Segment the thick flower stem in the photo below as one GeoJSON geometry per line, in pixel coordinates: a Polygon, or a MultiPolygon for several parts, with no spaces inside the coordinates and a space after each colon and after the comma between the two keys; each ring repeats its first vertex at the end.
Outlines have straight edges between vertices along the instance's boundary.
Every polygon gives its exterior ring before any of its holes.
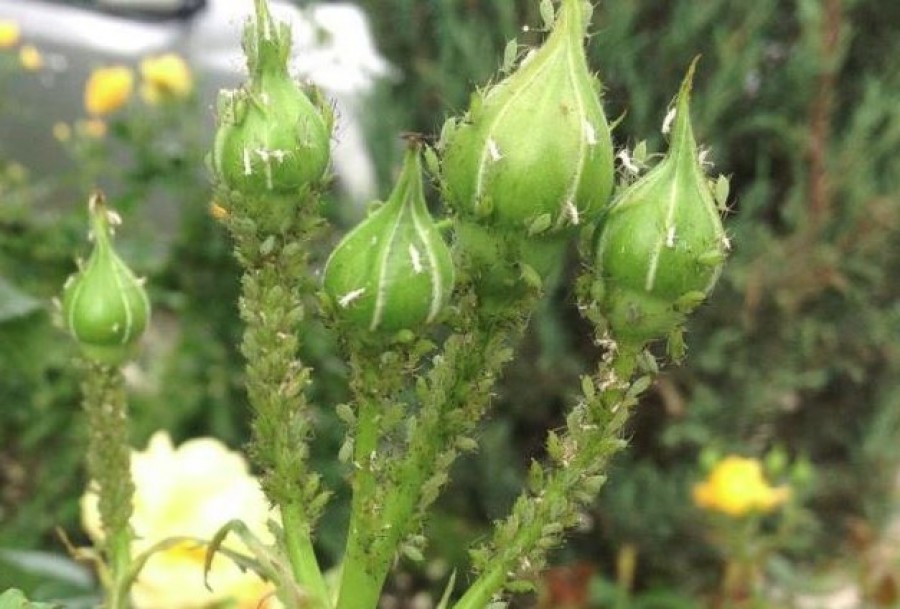
{"type": "Polygon", "coordinates": [[[105,571],[101,578],[106,589],[105,609],[123,609],[129,606],[127,581],[131,560],[130,546],[133,534],[129,522],[132,512],[132,501],[134,490],[130,469],[130,446],[128,440],[127,406],[123,375],[118,368],[94,363],[87,363],[82,385],[83,405],[88,417],[89,437],[87,460],[88,473],[98,488],[100,517],[105,540],[103,549],[106,562],[105,571]]]}

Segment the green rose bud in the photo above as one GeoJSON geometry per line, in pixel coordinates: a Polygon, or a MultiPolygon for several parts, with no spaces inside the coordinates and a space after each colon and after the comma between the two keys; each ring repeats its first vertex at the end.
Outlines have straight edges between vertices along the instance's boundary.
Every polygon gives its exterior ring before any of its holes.
{"type": "Polygon", "coordinates": [[[690,121],[689,98],[696,59],[688,71],[672,110],[674,114],[669,151],[661,162],[643,177],[624,190],[610,206],[600,231],[596,252],[596,264],[602,286],[602,299],[614,336],[621,340],[641,342],[664,336],[681,324],[687,314],[704,300],[715,284],[726,256],[728,245],[712,189],[701,164],[690,121]]]}
{"type": "Polygon", "coordinates": [[[212,164],[216,176],[225,187],[249,197],[277,194],[289,195],[313,186],[322,180],[328,164],[330,149],[330,117],[326,119],[289,74],[287,65],[291,46],[290,28],[284,23],[276,24],[269,13],[266,0],[256,0],[256,21],[249,20],[245,29],[243,46],[248,59],[250,82],[238,91],[221,91],[217,106],[219,125],[212,154],[212,164]]]}
{"type": "Polygon", "coordinates": [[[150,306],[142,281],[136,277],[115,252],[110,242],[112,226],[120,223],[118,215],[106,207],[102,194],[96,193],[89,201],[91,232],[94,248],[87,262],[79,272],[68,279],[64,288],[62,308],[65,327],[78,342],[89,358],[108,365],[118,365],[128,358],[146,328],[150,314],[150,306]]]}
{"type": "Polygon", "coordinates": [[[324,273],[324,289],[334,303],[338,317],[371,331],[393,332],[404,329],[415,330],[433,320],[447,303],[454,284],[454,270],[450,252],[428,212],[424,197],[419,149],[415,144],[407,153],[402,171],[394,190],[387,202],[372,213],[339,243],[327,261],[324,273]]]}
{"type": "Polygon", "coordinates": [[[613,186],[613,154],[609,128],[598,95],[599,82],[588,69],[583,43],[591,6],[582,0],[563,0],[551,34],[541,47],[525,55],[515,72],[491,88],[475,94],[469,111],[459,123],[449,121],[442,136],[444,189],[448,202],[461,213],[487,223],[537,234],[595,219],[607,203],[613,186]]]}

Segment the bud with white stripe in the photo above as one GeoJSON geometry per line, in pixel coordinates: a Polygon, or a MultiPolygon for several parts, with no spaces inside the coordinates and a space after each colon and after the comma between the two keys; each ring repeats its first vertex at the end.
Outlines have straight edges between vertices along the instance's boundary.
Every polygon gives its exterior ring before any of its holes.
{"type": "Polygon", "coordinates": [[[90,359],[108,365],[118,365],[128,358],[146,328],[150,314],[150,304],[142,280],[137,278],[116,253],[111,245],[111,228],[119,222],[118,216],[105,205],[102,194],[96,193],[91,198],[89,204],[91,235],[94,245],[90,258],[78,273],[69,278],[64,288],[62,308],[65,327],[77,341],[90,359]]]}
{"type": "Polygon", "coordinates": [[[454,268],[449,249],[427,210],[423,189],[419,147],[414,143],[407,152],[402,171],[393,192],[387,202],[373,212],[342,239],[328,259],[324,272],[324,287],[339,318],[370,331],[394,332],[404,329],[415,330],[435,319],[449,299],[454,284],[454,268]]]}
{"type": "Polygon", "coordinates": [[[242,89],[221,92],[217,104],[218,126],[211,158],[213,171],[221,184],[238,194],[253,198],[269,195],[291,195],[316,186],[323,178],[329,161],[331,120],[330,114],[314,104],[288,73],[288,61],[291,49],[291,35],[289,27],[283,23],[276,23],[270,14],[265,0],[256,0],[256,19],[248,23],[245,30],[243,45],[248,58],[250,81],[242,89]]]}
{"type": "Polygon", "coordinates": [[[550,35],[542,46],[524,56],[515,72],[495,85],[475,94],[467,114],[459,121],[449,121],[442,136],[444,189],[449,203],[460,213],[484,223],[526,231],[531,235],[558,230],[594,220],[606,205],[613,187],[613,151],[608,124],[598,95],[599,81],[589,70],[584,49],[584,37],[590,14],[590,4],[581,0],[563,0],[550,35]]]}
{"type": "Polygon", "coordinates": [[[614,336],[620,340],[641,342],[665,336],[683,322],[686,315],[704,300],[716,283],[726,256],[728,243],[722,224],[713,190],[701,164],[690,121],[689,98],[696,60],[688,71],[675,102],[669,149],[664,159],[643,177],[624,190],[611,204],[600,229],[595,260],[602,290],[601,298],[614,336]]]}

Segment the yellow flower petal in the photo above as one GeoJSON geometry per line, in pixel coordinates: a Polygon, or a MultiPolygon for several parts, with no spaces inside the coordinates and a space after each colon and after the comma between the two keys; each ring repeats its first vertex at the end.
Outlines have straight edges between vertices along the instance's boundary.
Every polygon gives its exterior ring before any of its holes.
{"type": "Polygon", "coordinates": [[[154,104],[173,98],[178,99],[187,97],[193,90],[193,78],[190,68],[181,56],[172,53],[145,58],[140,65],[140,71],[143,82],[141,92],[144,99],[147,103],[154,104]]]}
{"type": "Polygon", "coordinates": [[[693,500],[698,507],[727,514],[734,517],[740,517],[752,512],[769,512],[788,500],[791,490],[786,487],[773,487],[765,479],[760,461],[731,455],[725,458],[714,467],[705,481],[693,487],[693,500]]]}
{"type": "Polygon", "coordinates": [[[32,45],[25,45],[20,48],[19,55],[19,59],[20,63],[25,70],[32,71],[37,71],[44,67],[44,62],[43,56],[37,48],[32,45]]]}
{"type": "Polygon", "coordinates": [[[0,19],[0,49],[10,48],[18,44],[21,35],[20,28],[17,22],[7,19],[0,19]]]}
{"type": "Polygon", "coordinates": [[[111,66],[95,70],[89,77],[85,87],[84,96],[84,102],[87,112],[92,115],[103,115],[111,113],[119,109],[127,103],[132,94],[134,86],[134,76],[130,68],[123,66],[111,66]]]}

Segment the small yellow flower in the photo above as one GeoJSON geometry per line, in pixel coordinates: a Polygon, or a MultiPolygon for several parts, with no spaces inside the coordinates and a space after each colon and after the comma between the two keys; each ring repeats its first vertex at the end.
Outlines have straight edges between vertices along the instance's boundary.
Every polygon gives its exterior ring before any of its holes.
{"type": "Polygon", "coordinates": [[[132,95],[134,84],[134,76],[132,70],[125,66],[117,65],[97,69],[92,72],[86,84],[84,94],[84,102],[87,112],[92,115],[104,115],[114,112],[126,104],[132,95]]]}
{"type": "Polygon", "coordinates": [[[21,34],[19,25],[14,21],[7,19],[0,19],[0,49],[10,48],[18,44],[21,34]]]}
{"type": "Polygon", "coordinates": [[[734,517],[739,517],[752,512],[769,512],[785,502],[790,497],[790,489],[786,487],[773,487],[766,480],[763,474],[761,463],[757,460],[731,455],[716,464],[705,481],[693,487],[693,500],[696,505],[709,510],[721,512],[734,517]]]}
{"type": "Polygon", "coordinates": [[[63,143],[71,140],[72,130],[69,124],[62,121],[54,123],[52,130],[53,135],[56,140],[63,143]]]}
{"type": "Polygon", "coordinates": [[[31,45],[24,45],[20,48],[19,55],[19,62],[24,69],[30,71],[37,71],[43,68],[44,64],[44,60],[43,56],[35,46],[31,45]]]}
{"type": "Polygon", "coordinates": [[[182,99],[190,95],[193,89],[193,78],[190,68],[181,56],[172,53],[145,58],[140,65],[140,71],[143,81],[141,88],[141,97],[149,104],[155,104],[172,99],[182,99]]]}
{"type": "MultiPolygon", "coordinates": [[[[131,468],[135,489],[131,522],[135,535],[131,551],[135,555],[166,538],[182,536],[209,540],[227,521],[240,518],[263,543],[274,542],[266,522],[274,516],[257,480],[251,475],[245,458],[214,438],[196,438],[175,447],[166,432],[158,432],[150,439],[146,450],[133,452],[131,468]]],[[[271,586],[251,572],[245,572],[225,556],[217,555],[212,563],[208,579],[211,591],[204,584],[205,545],[186,542],[155,554],[149,559],[132,589],[133,606],[138,609],[194,609],[221,605],[239,609],[276,608],[278,603],[270,597],[271,586]]],[[[81,500],[83,526],[95,543],[102,543],[103,536],[96,493],[92,485],[81,500]]],[[[230,550],[246,553],[247,549],[230,535],[223,545],[230,550]]]]}
{"type": "Polygon", "coordinates": [[[107,134],[107,124],[103,119],[97,118],[91,118],[93,119],[79,120],[76,124],[76,129],[78,133],[93,139],[101,139],[107,134]]]}

